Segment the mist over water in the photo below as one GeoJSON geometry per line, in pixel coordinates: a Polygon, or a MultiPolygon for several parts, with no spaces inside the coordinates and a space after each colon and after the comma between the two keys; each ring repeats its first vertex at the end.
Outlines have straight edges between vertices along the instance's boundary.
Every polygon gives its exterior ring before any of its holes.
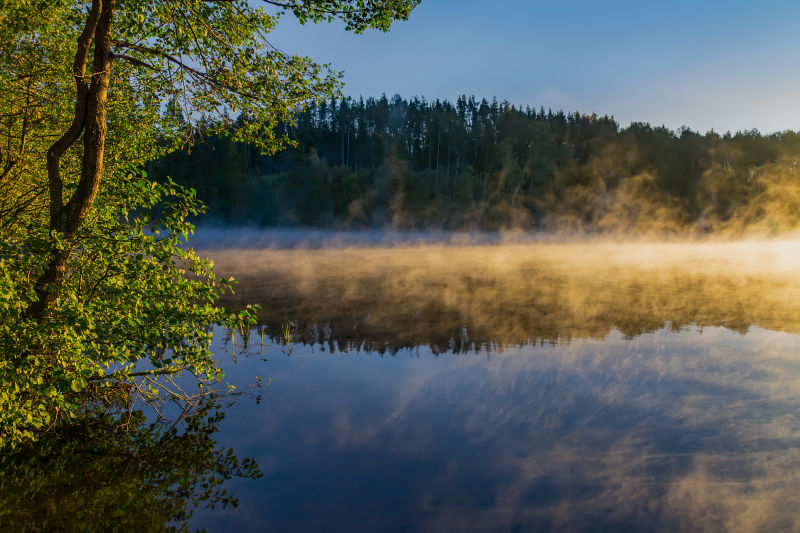
{"type": "Polygon", "coordinates": [[[256,247],[225,237],[205,241],[199,251],[215,260],[217,273],[240,280],[229,306],[260,303],[259,324],[245,334],[217,329],[214,346],[232,382],[246,388],[256,375],[269,382],[261,391],[261,403],[241,401],[230,409],[220,440],[257,459],[265,475],[261,480],[234,483],[241,504],[237,511],[201,512],[194,523],[212,530],[482,531],[511,530],[793,530],[800,527],[800,292],[800,242],[793,240],[733,242],[642,242],[580,241],[565,243],[539,236],[493,234],[483,241],[460,235],[286,233],[252,235],[256,247]],[[282,329],[291,320],[292,344],[285,344],[282,329]]]}
{"type": "MultiPolygon", "coordinates": [[[[444,230],[414,231],[389,227],[380,229],[347,230],[284,228],[273,228],[214,226],[204,226],[192,236],[189,244],[201,250],[250,249],[263,250],[303,249],[307,250],[353,248],[388,248],[418,246],[482,246],[486,245],[585,242],[591,239],[584,234],[574,234],[539,231],[524,231],[520,229],[506,229],[495,231],[448,231],[444,230]]],[[[606,241],[615,240],[598,236],[606,241]]]]}
{"type": "Polygon", "coordinates": [[[555,241],[542,236],[519,233],[481,235],[457,234],[279,232],[256,234],[256,246],[226,238],[215,248],[208,239],[201,251],[214,257],[218,274],[237,277],[240,284],[226,302],[231,305],[261,304],[259,320],[273,336],[285,320],[294,321],[296,338],[308,342],[336,342],[341,350],[367,343],[376,350],[431,345],[437,351],[461,351],[494,345],[513,345],[573,338],[601,338],[613,328],[631,336],[663,327],[724,326],[744,333],[751,324],[775,330],[800,331],[800,241],[788,240],[712,242],[671,242],[555,241]]]}
{"type": "Polygon", "coordinates": [[[433,231],[425,232],[406,231],[389,229],[354,231],[316,230],[307,230],[292,228],[278,228],[274,229],[248,228],[204,227],[192,237],[191,244],[198,248],[208,250],[231,249],[306,249],[363,247],[389,247],[440,244],[498,244],[514,235],[529,241],[535,240],[537,236],[533,234],[512,233],[464,232],[433,231]]]}

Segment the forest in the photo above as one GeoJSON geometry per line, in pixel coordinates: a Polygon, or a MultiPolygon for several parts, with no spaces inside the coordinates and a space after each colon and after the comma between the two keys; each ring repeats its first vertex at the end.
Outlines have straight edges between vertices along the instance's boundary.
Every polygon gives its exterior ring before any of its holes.
{"type": "Polygon", "coordinates": [[[195,189],[214,217],[202,219],[204,223],[343,229],[377,228],[471,230],[517,229],[582,233],[666,234],[753,233],[773,235],[791,231],[800,224],[800,178],[797,173],[800,134],[790,131],[763,135],[756,130],[720,134],[712,130],[704,135],[684,127],[677,131],[636,121],[623,128],[613,117],[523,107],[502,101],[459,96],[454,105],[448,101],[384,96],[377,98],[335,98],[300,109],[292,120],[278,123],[276,135],[286,135],[294,146],[275,155],[264,155],[255,147],[219,133],[221,127],[253,126],[246,115],[201,122],[195,144],[149,163],[148,171],[155,176],[169,176],[178,183],[195,189]]]}

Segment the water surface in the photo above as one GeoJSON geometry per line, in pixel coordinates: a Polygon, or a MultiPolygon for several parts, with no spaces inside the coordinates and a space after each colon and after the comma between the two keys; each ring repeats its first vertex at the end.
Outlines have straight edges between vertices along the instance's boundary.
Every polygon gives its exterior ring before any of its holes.
{"type": "Polygon", "coordinates": [[[218,440],[257,460],[265,476],[257,480],[231,480],[240,501],[238,509],[197,512],[193,524],[219,531],[305,530],[389,531],[496,530],[795,530],[800,527],[800,265],[794,242],[700,244],[569,244],[346,246],[316,249],[205,249],[216,260],[218,272],[237,276],[241,285],[228,304],[260,303],[259,325],[246,336],[223,330],[216,331],[215,347],[233,382],[246,389],[257,375],[266,381],[260,400],[242,399],[229,409],[218,440]],[[282,341],[289,320],[293,343],[282,341]]]}

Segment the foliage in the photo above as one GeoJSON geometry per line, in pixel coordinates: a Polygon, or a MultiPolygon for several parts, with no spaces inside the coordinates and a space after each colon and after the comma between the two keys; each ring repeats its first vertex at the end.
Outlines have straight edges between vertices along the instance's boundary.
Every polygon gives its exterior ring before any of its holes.
{"type": "MultiPolygon", "coordinates": [[[[230,321],[228,313],[214,305],[216,299],[230,283],[214,277],[209,261],[201,259],[183,244],[193,228],[185,218],[201,212],[194,193],[170,182],[159,184],[136,172],[117,176],[102,193],[90,224],[84,226],[75,239],[74,264],[64,283],[56,307],[46,318],[36,319],[26,316],[25,309],[35,297],[29,282],[46,257],[51,240],[42,238],[2,243],[3,277],[0,286],[0,341],[0,379],[4,385],[0,398],[0,439],[4,445],[32,438],[39,429],[56,426],[61,418],[70,418],[83,407],[89,390],[98,395],[105,388],[125,383],[147,400],[156,401],[166,385],[141,372],[164,373],[162,381],[183,370],[193,373],[203,384],[219,380],[223,374],[209,352],[210,324],[230,321]],[[162,205],[159,218],[153,221],[147,210],[162,205]]],[[[191,395],[172,387],[169,395],[192,401],[191,395]]]]}
{"type": "Polygon", "coordinates": [[[23,446],[10,453],[0,456],[0,529],[7,531],[165,531],[188,531],[187,522],[196,506],[237,506],[236,497],[221,486],[224,481],[233,477],[258,478],[261,474],[252,460],[236,458],[232,450],[219,448],[213,438],[224,415],[216,404],[205,403],[178,424],[148,423],[142,411],[100,417],[84,416],[62,431],[46,435],[34,445],[23,446]]]}
{"type": "Polygon", "coordinates": [[[385,97],[362,100],[340,99],[309,106],[288,130],[299,146],[272,156],[263,156],[250,145],[212,135],[189,151],[178,151],[151,164],[151,168],[172,174],[178,182],[195,187],[219,220],[226,223],[362,228],[380,226],[407,228],[496,229],[511,227],[556,231],[641,233],[784,232],[800,227],[800,213],[790,201],[800,192],[800,175],[796,164],[800,149],[800,135],[790,131],[767,136],[752,130],[721,136],[712,131],[702,136],[685,128],[677,132],[636,122],[622,129],[613,118],[515,107],[509,103],[460,97],[456,103],[385,97]]]}
{"type": "Polygon", "coordinates": [[[214,303],[229,283],[215,279],[209,265],[184,245],[193,228],[186,220],[203,210],[194,193],[161,176],[152,181],[138,171],[145,162],[192,142],[197,121],[206,125],[204,132],[228,134],[271,154],[292,142],[280,127],[293,122],[293,112],[312,100],[339,94],[339,74],[306,58],[287,54],[272,47],[266,37],[288,10],[303,22],[342,19],[350,30],[387,29],[393,20],[406,18],[418,0],[265,2],[266,10],[245,1],[181,0],[6,0],[0,7],[0,206],[0,447],[30,442],[46,430],[56,430],[109,390],[125,390],[159,410],[166,396],[189,408],[200,399],[180,386],[176,375],[190,372],[199,382],[201,393],[223,376],[209,352],[210,324],[249,322],[249,310],[233,317],[214,303]],[[236,129],[231,128],[230,113],[242,114],[236,129]]]}

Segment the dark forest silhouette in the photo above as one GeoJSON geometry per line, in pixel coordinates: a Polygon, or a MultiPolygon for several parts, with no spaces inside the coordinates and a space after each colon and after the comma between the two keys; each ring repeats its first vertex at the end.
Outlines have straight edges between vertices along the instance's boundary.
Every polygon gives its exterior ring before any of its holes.
{"type": "Polygon", "coordinates": [[[676,131],[639,122],[623,128],[611,117],[531,108],[461,96],[454,105],[447,101],[382,97],[356,100],[349,98],[314,104],[298,114],[296,125],[281,125],[298,146],[273,156],[262,156],[256,148],[210,134],[189,149],[176,152],[150,166],[150,170],[196,189],[218,223],[335,228],[470,229],[490,230],[513,228],[587,232],[668,233],[756,230],[770,235],[794,229],[800,222],[797,162],[800,151],[800,135],[790,131],[766,135],[754,130],[721,135],[712,131],[703,135],[686,128],[676,131]]]}

